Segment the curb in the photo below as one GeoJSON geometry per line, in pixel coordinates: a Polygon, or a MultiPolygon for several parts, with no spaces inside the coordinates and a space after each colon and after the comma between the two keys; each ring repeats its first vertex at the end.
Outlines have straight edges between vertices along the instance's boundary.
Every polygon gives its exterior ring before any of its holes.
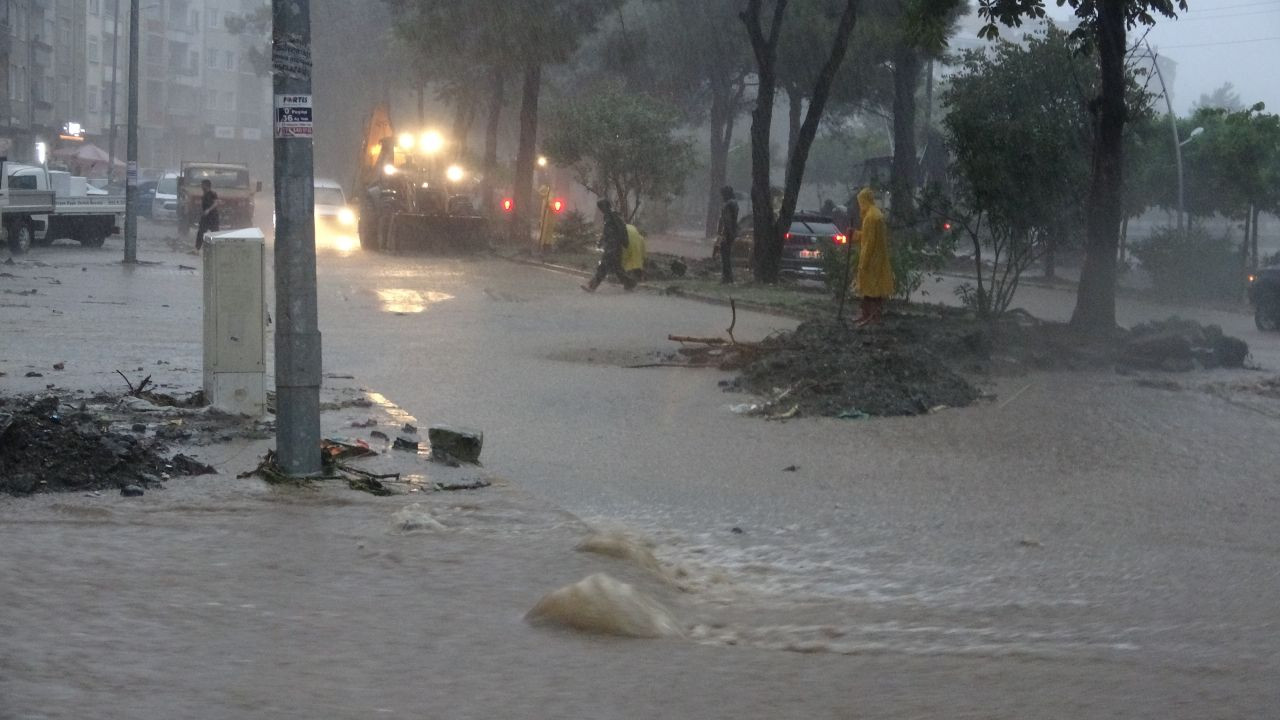
{"type": "MultiPolygon", "coordinates": [[[[650,282],[640,282],[636,287],[652,294],[689,300],[722,307],[731,307],[730,299],[656,285],[650,282]]],[[[585,278],[592,277],[593,273],[573,267],[529,259],[499,255],[495,254],[495,257],[512,263],[585,278]]],[[[747,300],[741,300],[734,298],[732,304],[744,310],[797,320],[806,320],[808,316],[800,313],[792,312],[747,300]]]]}
{"type": "MultiPolygon", "coordinates": [[[[1199,305],[1188,303],[1179,303],[1153,296],[1144,291],[1117,285],[1116,297],[1122,297],[1173,309],[1221,312],[1242,315],[1253,315],[1253,310],[1243,305],[1234,305],[1228,306],[1213,304],[1199,305]]],[[[1042,279],[1019,280],[1019,285],[1041,289],[1058,291],[1077,294],[1079,283],[1065,280],[1057,283],[1046,281],[1042,279]]],[[[944,271],[933,274],[971,282],[976,281],[974,276],[952,271],[944,271]]]]}

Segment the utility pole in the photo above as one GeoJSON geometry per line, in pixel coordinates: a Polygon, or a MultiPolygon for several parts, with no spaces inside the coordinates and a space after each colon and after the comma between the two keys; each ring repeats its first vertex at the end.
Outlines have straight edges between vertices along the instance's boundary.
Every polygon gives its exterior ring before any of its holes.
{"type": "Polygon", "coordinates": [[[274,161],[274,194],[276,213],[274,264],[276,293],[275,366],[276,384],[277,464],[289,476],[317,475],[321,470],[319,396],[321,377],[321,338],[318,326],[314,218],[313,123],[310,0],[272,0],[273,33],[272,37],[274,161]]]}
{"type": "Polygon", "coordinates": [[[126,205],[124,259],[124,264],[135,264],[137,260],[137,210],[138,188],[138,154],[139,76],[139,31],[140,25],[139,12],[140,0],[130,0],[130,36],[129,43],[127,159],[126,184],[126,205]]]}
{"type": "Polygon", "coordinates": [[[112,92],[110,105],[109,134],[109,141],[108,184],[110,184],[110,178],[114,172],[114,167],[117,138],[116,114],[118,90],[118,58],[120,7],[120,1],[116,0],[113,21],[112,72],[111,78],[112,92]]]}

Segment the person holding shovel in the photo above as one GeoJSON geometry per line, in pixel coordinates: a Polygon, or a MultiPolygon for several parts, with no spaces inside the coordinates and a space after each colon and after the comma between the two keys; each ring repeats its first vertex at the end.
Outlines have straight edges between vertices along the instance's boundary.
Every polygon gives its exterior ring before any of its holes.
{"type": "Polygon", "coordinates": [[[856,290],[861,300],[861,313],[855,324],[860,327],[881,323],[885,303],[895,290],[894,278],[889,249],[887,226],[882,212],[875,204],[874,192],[869,188],[865,188],[857,195],[861,214],[861,228],[852,234],[852,242],[859,244],[859,251],[856,281],[856,290]]]}

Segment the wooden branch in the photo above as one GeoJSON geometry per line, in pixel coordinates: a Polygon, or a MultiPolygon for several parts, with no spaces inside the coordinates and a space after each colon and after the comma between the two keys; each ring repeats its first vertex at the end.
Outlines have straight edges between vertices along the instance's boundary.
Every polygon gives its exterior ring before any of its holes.
{"type": "Polygon", "coordinates": [[[730,341],[720,338],[703,338],[691,336],[669,335],[668,340],[683,343],[690,343],[721,346],[730,345],[730,341]]]}
{"type": "Polygon", "coordinates": [[[732,315],[731,324],[726,332],[729,336],[730,342],[735,345],[738,344],[734,336],[734,330],[736,326],[736,299],[730,298],[731,309],[732,315]]]}

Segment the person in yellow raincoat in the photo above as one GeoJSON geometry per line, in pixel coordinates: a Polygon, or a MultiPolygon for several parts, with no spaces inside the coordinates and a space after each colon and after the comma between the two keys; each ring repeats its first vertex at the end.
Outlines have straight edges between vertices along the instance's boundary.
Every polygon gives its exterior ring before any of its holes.
{"type": "Polygon", "coordinates": [[[637,281],[643,280],[646,253],[645,246],[645,238],[635,225],[627,224],[628,244],[622,253],[622,265],[627,274],[637,281]]]}
{"type": "Polygon", "coordinates": [[[859,254],[856,281],[857,292],[861,299],[861,314],[856,324],[862,326],[880,322],[886,300],[894,294],[895,287],[888,242],[887,226],[882,212],[875,204],[874,192],[869,188],[865,188],[857,195],[861,213],[861,229],[853,234],[853,241],[859,244],[859,254]]]}

